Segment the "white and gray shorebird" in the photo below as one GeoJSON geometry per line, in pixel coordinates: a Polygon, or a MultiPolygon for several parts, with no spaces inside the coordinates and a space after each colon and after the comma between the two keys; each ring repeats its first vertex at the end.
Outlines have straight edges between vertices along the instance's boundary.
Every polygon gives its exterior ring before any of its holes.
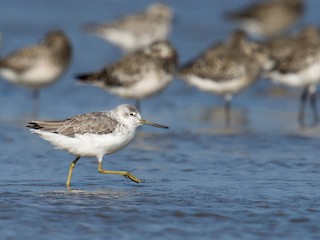
{"type": "Polygon", "coordinates": [[[131,172],[106,170],[102,166],[102,162],[104,155],[108,155],[116,152],[127,146],[134,137],[136,128],[141,125],[149,125],[160,128],[168,128],[168,127],[142,119],[138,110],[131,105],[123,104],[109,111],[99,112],[95,112],[79,115],[60,121],[32,121],[26,126],[31,128],[30,132],[37,134],[42,138],[48,141],[57,148],[64,150],[76,156],[75,160],[70,165],[66,186],[70,186],[73,170],[80,157],[96,157],[98,161],[98,172],[104,174],[115,174],[124,176],[137,183],[143,182],[139,178],[135,177],[131,172]]]}
{"type": "Polygon", "coordinates": [[[253,36],[264,37],[270,37],[279,34],[294,24],[298,19],[302,15],[304,7],[303,0],[271,0],[265,1],[254,4],[246,8],[228,14],[227,17],[240,23],[240,27],[249,34],[253,36]]]}
{"type": "MultiPolygon", "coordinates": [[[[318,124],[319,118],[316,103],[316,94],[317,86],[320,81],[320,30],[314,27],[306,27],[297,34],[291,37],[287,43],[287,47],[284,48],[281,44],[269,44],[271,54],[274,58],[275,62],[274,66],[265,75],[275,82],[292,87],[299,88],[303,88],[300,100],[300,107],[298,116],[298,120],[301,126],[305,125],[305,108],[306,102],[309,98],[313,116],[313,125],[318,124]]],[[[276,42],[276,40],[272,40],[272,42],[276,42]]],[[[277,41],[281,43],[281,39],[277,41]]]]}
{"type": "Polygon", "coordinates": [[[224,96],[225,102],[225,119],[226,127],[230,125],[231,118],[230,113],[230,107],[231,101],[234,95],[251,85],[258,77],[262,69],[268,67],[268,54],[265,48],[256,43],[247,41],[244,32],[240,31],[236,31],[227,42],[223,43],[215,44],[211,47],[207,49],[197,58],[188,63],[180,69],[179,73],[182,79],[201,90],[206,92],[224,96]]]}
{"type": "Polygon", "coordinates": [[[173,13],[170,7],[163,4],[157,3],[152,5],[144,12],[138,13],[126,16],[118,20],[112,22],[106,23],[89,24],[84,27],[90,33],[98,36],[105,40],[110,42],[118,46],[126,53],[131,52],[148,45],[156,41],[167,39],[171,29],[173,13]]]}
{"type": "Polygon", "coordinates": [[[91,84],[124,98],[136,100],[136,106],[139,110],[140,101],[157,93],[164,89],[173,78],[176,71],[177,63],[177,53],[170,43],[167,41],[158,41],[148,46],[134,52],[124,57],[118,61],[96,72],[80,74],[75,77],[82,83],[91,84]]]}
{"type": "Polygon", "coordinates": [[[21,86],[33,89],[34,111],[34,115],[37,111],[37,109],[39,94],[39,89],[47,86],[55,82],[65,71],[69,65],[70,61],[71,61],[72,51],[71,45],[66,35],[61,31],[52,31],[47,33],[41,43],[23,48],[13,52],[7,56],[0,60],[0,76],[6,80],[15,84],[21,86]]]}

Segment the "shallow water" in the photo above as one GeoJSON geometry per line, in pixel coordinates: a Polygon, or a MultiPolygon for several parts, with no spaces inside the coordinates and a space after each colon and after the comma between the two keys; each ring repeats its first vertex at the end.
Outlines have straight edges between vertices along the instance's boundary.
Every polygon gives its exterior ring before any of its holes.
{"type": "MultiPolygon", "coordinates": [[[[170,126],[169,130],[141,127],[134,142],[121,152],[105,157],[104,168],[115,170],[129,170],[146,182],[136,184],[122,177],[98,174],[96,159],[81,158],[75,169],[71,189],[65,187],[68,168],[74,156],[54,149],[51,145],[29,132],[24,126],[31,118],[31,93],[25,89],[18,88],[4,81],[0,82],[1,99],[0,114],[0,234],[3,239],[126,239],[319,239],[320,233],[320,170],[319,147],[320,127],[300,129],[295,121],[300,91],[275,87],[265,80],[258,81],[256,85],[235,97],[232,112],[233,121],[230,129],[224,128],[222,107],[223,101],[217,97],[197,91],[176,79],[164,92],[142,103],[142,115],[147,119],[170,126]]],[[[93,1],[36,1],[23,5],[20,0],[2,1],[0,27],[4,40],[2,52],[6,54],[16,48],[38,41],[44,32],[53,28],[61,28],[65,30],[73,42],[75,54],[73,63],[67,74],[56,84],[44,90],[41,96],[40,119],[59,119],[80,113],[112,108],[121,103],[128,102],[96,88],[76,85],[73,77],[75,73],[94,70],[119,58],[121,53],[117,48],[98,39],[84,34],[79,26],[84,23],[111,19],[132,11],[137,11],[149,5],[152,1],[93,1]]],[[[222,12],[250,1],[203,1],[199,6],[197,1],[170,1],[176,12],[177,18],[171,39],[180,54],[181,61],[185,62],[214,41],[225,39],[234,26],[221,20],[222,12]]],[[[308,13],[298,25],[320,23],[317,17],[320,1],[310,0],[307,6],[308,13]]]]}

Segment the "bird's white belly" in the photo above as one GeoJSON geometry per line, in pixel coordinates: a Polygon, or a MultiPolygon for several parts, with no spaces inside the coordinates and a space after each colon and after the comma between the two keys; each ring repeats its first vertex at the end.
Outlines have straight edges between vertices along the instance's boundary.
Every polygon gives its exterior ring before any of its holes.
{"type": "Polygon", "coordinates": [[[44,62],[40,64],[27,70],[22,73],[18,73],[10,69],[6,68],[0,70],[0,75],[7,80],[13,83],[27,87],[34,88],[45,86],[51,83],[57,79],[62,72],[62,67],[44,62]]]}
{"type": "Polygon", "coordinates": [[[142,99],[150,96],[164,89],[167,85],[172,79],[173,78],[171,74],[167,74],[162,72],[155,72],[151,71],[151,72],[147,74],[140,80],[131,86],[127,87],[120,87],[110,88],[109,90],[113,93],[121,96],[121,97],[133,99],[142,99]]]}
{"type": "Polygon", "coordinates": [[[251,35],[256,36],[263,36],[266,34],[263,31],[263,27],[258,21],[252,20],[243,20],[245,21],[241,21],[241,28],[246,32],[251,35]]]}
{"type": "Polygon", "coordinates": [[[103,32],[105,33],[100,34],[101,37],[125,50],[125,51],[130,52],[138,48],[137,45],[139,45],[134,35],[129,32],[123,30],[117,29],[108,29],[103,32]]]}
{"type": "Polygon", "coordinates": [[[110,28],[105,30],[98,34],[101,38],[105,39],[116,45],[117,45],[128,53],[141,48],[145,47],[150,44],[157,40],[162,40],[166,39],[170,29],[166,26],[158,25],[151,29],[144,31],[146,32],[136,31],[129,31],[125,29],[117,28],[110,28]]]}
{"type": "Polygon", "coordinates": [[[201,78],[195,75],[190,75],[186,77],[185,78],[190,85],[194,86],[203,91],[220,95],[231,94],[237,93],[238,92],[248,85],[250,81],[245,77],[244,76],[240,78],[232,79],[225,81],[213,81],[215,80],[201,78]]]}
{"type": "Polygon", "coordinates": [[[82,135],[78,134],[74,137],[68,137],[66,136],[39,130],[30,130],[34,133],[38,134],[44,139],[48,141],[56,147],[56,148],[64,150],[68,152],[77,156],[96,157],[101,160],[104,155],[113,153],[119,151],[130,143],[134,136],[134,131],[123,133],[125,134],[107,134],[103,135],[91,134],[84,134],[82,135]]]}
{"type": "Polygon", "coordinates": [[[320,79],[320,65],[319,63],[315,63],[308,67],[302,71],[296,73],[292,73],[282,74],[276,71],[272,72],[271,72],[267,75],[276,83],[278,83],[286,85],[293,87],[302,87],[319,83],[320,79]]]}

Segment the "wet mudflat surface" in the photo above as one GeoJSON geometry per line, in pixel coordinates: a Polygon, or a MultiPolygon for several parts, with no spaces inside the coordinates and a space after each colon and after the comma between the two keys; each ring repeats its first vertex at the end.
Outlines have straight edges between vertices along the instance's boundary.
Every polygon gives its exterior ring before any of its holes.
{"type": "MultiPolygon", "coordinates": [[[[164,92],[143,102],[142,113],[144,118],[170,126],[169,130],[142,127],[131,145],[122,151],[104,158],[104,168],[114,170],[129,170],[146,182],[137,184],[119,176],[102,175],[97,172],[96,159],[84,158],[79,161],[74,171],[73,184],[69,190],[64,185],[73,156],[55,149],[37,136],[31,134],[24,126],[31,118],[31,92],[12,85],[4,81],[0,81],[0,171],[0,232],[3,239],[30,239],[36,236],[40,239],[254,239],[318,239],[320,232],[320,168],[319,147],[320,127],[300,129],[296,121],[299,90],[276,87],[266,80],[260,80],[251,88],[235,97],[233,104],[231,128],[224,128],[222,102],[221,98],[200,92],[179,80],[174,80],[164,92]]],[[[110,109],[121,103],[133,103],[109,94],[99,89],[75,84],[74,74],[97,69],[120,58],[121,53],[117,48],[98,39],[84,34],[80,27],[83,23],[115,18],[129,12],[146,8],[152,1],[97,1],[93,2],[63,1],[36,1],[22,5],[21,1],[7,1],[0,9],[2,19],[0,25],[4,40],[2,54],[39,40],[44,32],[53,28],[61,28],[66,31],[74,45],[75,54],[72,66],[59,82],[42,92],[39,119],[61,119],[80,113],[110,109]]],[[[176,0],[171,3],[177,14],[177,21],[170,38],[180,53],[181,62],[185,62],[214,41],[225,39],[233,28],[231,24],[223,22],[221,16],[223,11],[240,5],[237,0],[227,1],[206,1],[198,6],[196,1],[185,3],[176,0]]],[[[300,24],[319,24],[317,17],[318,1],[310,0],[308,4],[308,14],[300,24]]]]}

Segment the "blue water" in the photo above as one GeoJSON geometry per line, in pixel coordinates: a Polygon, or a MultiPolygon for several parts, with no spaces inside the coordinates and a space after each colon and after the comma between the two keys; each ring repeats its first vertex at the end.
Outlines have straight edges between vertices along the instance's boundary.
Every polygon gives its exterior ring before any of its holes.
{"type": "MultiPolygon", "coordinates": [[[[233,121],[231,129],[225,129],[223,122],[222,99],[201,92],[176,79],[164,92],[141,103],[144,118],[170,126],[169,130],[142,127],[134,142],[121,152],[105,157],[104,168],[115,170],[129,170],[146,182],[136,184],[122,177],[98,174],[96,159],[81,158],[74,171],[73,184],[69,191],[65,186],[67,172],[73,156],[53,148],[50,144],[31,134],[24,126],[31,118],[31,93],[26,89],[19,88],[0,80],[0,239],[233,239],[320,239],[320,168],[319,147],[320,127],[300,129],[296,120],[299,95],[299,90],[278,87],[265,80],[260,80],[252,87],[235,97],[232,112],[233,121]]],[[[80,26],[85,23],[117,18],[129,12],[138,11],[149,5],[153,1],[120,1],[112,0],[88,1],[36,0],[30,1],[2,0],[0,11],[0,30],[4,40],[1,54],[6,54],[17,48],[37,42],[47,30],[62,28],[71,39],[74,47],[74,59],[71,67],[59,82],[41,92],[40,119],[61,119],[80,113],[109,109],[124,102],[131,103],[93,87],[75,85],[74,76],[77,73],[95,70],[120,58],[122,53],[116,47],[101,40],[83,33],[80,26]]],[[[177,16],[171,39],[179,53],[181,62],[187,61],[213,42],[225,39],[234,28],[232,24],[223,21],[222,13],[246,4],[251,1],[227,0],[176,1],[167,1],[175,10],[177,16]]],[[[316,0],[308,0],[307,13],[297,26],[308,24],[320,24],[318,13],[320,2],[316,0]]]]}

